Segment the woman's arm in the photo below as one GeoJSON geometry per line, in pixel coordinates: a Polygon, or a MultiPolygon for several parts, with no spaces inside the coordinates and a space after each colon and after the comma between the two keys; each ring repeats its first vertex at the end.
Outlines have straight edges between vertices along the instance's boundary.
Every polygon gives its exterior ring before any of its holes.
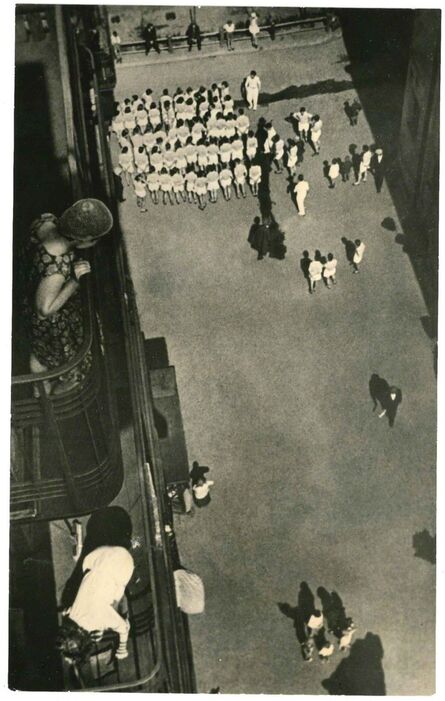
{"type": "Polygon", "coordinates": [[[88,261],[77,261],[74,265],[74,271],[77,279],[70,279],[66,281],[63,275],[58,273],[42,279],[37,289],[35,300],[35,304],[37,312],[41,317],[46,318],[59,311],[79,287],[78,279],[83,275],[91,271],[88,261]]]}

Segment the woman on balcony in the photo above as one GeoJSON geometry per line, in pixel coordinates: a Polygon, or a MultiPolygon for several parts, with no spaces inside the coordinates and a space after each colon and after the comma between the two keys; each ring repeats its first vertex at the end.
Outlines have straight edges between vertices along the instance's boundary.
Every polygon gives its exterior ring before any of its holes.
{"type": "MultiPolygon", "coordinates": [[[[100,237],[109,232],[113,223],[112,215],[102,202],[92,199],[84,199],[75,203],[58,218],[51,214],[44,214],[32,224],[28,254],[27,291],[25,303],[25,316],[31,349],[30,369],[33,374],[55,370],[65,364],[75,356],[84,341],[84,321],[81,297],[79,293],[80,278],[91,271],[90,263],[80,257],[77,251],[94,246],[100,237]]],[[[91,364],[91,358],[89,354],[71,371],[61,376],[53,383],[45,382],[45,392],[55,394],[67,391],[77,385],[85,376],[91,364]]]]}

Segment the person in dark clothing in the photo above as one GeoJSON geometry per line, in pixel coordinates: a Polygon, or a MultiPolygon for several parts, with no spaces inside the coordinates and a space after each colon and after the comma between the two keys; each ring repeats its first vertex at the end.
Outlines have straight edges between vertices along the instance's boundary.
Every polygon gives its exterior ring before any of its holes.
{"type": "Polygon", "coordinates": [[[381,405],[383,411],[385,398],[388,394],[389,390],[389,386],[386,380],[385,380],[375,373],[373,373],[370,379],[369,384],[369,389],[371,397],[373,401],[373,411],[375,411],[378,405],[379,401],[381,405]]]}
{"type": "Polygon", "coordinates": [[[269,25],[267,30],[269,34],[272,41],[274,41],[276,36],[276,23],[274,19],[270,14],[266,20],[268,25],[269,25]]]}
{"type": "Polygon", "coordinates": [[[296,143],[297,149],[297,166],[301,164],[302,163],[304,159],[305,147],[305,143],[303,139],[299,138],[296,143]]]}
{"type": "Polygon", "coordinates": [[[375,184],[377,193],[380,193],[383,184],[386,161],[383,154],[383,150],[381,148],[377,148],[371,159],[371,170],[374,176],[375,184]]]}
{"type": "Polygon", "coordinates": [[[151,48],[154,48],[157,53],[160,54],[160,50],[157,37],[157,32],[155,27],[152,23],[148,23],[144,29],[143,33],[143,37],[145,42],[145,56],[150,52],[151,48]]]}
{"type": "Polygon", "coordinates": [[[200,465],[198,461],[194,461],[192,464],[192,468],[190,472],[190,477],[192,482],[192,486],[198,483],[199,479],[205,479],[205,475],[209,472],[209,467],[200,465]]]}
{"type": "Polygon", "coordinates": [[[358,122],[358,115],[362,108],[359,102],[355,99],[351,104],[348,100],[344,102],[344,110],[346,114],[349,119],[351,126],[356,126],[358,122]]]}
{"type": "Polygon", "coordinates": [[[202,39],[201,38],[201,31],[199,26],[195,22],[191,22],[188,27],[186,33],[188,48],[189,52],[191,51],[194,43],[196,43],[199,51],[201,50],[202,39]]]}
{"type": "Polygon", "coordinates": [[[383,399],[382,406],[383,411],[379,414],[379,418],[381,418],[385,415],[389,416],[388,417],[390,427],[393,427],[398,407],[402,400],[402,394],[400,389],[394,386],[389,387],[389,391],[383,399]]]}

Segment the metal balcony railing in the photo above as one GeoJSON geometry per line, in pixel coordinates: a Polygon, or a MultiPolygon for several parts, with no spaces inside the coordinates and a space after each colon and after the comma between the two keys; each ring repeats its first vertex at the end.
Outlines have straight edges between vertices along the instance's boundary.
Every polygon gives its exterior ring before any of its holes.
{"type": "Polygon", "coordinates": [[[110,405],[110,391],[99,320],[93,312],[91,294],[88,287],[84,295],[84,341],[76,356],[60,368],[48,372],[15,376],[12,380],[11,488],[10,492],[11,518],[15,520],[46,520],[80,515],[109,504],[119,491],[123,477],[118,430],[116,432],[110,405]],[[91,355],[91,367],[82,381],[66,393],[55,395],[45,393],[48,383],[80,366],[91,355]]]}

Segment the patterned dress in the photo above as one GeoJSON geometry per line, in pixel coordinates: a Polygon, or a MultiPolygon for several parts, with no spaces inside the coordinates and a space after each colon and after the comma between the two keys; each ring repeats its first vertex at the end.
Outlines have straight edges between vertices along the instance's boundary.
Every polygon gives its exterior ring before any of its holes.
{"type": "MultiPolygon", "coordinates": [[[[37,289],[42,279],[58,273],[67,281],[73,277],[73,263],[76,256],[75,252],[69,252],[62,255],[56,255],[50,254],[42,243],[32,238],[27,251],[28,275],[28,291],[24,306],[26,324],[32,352],[41,364],[51,370],[58,368],[69,361],[76,355],[84,340],[84,322],[82,301],[79,290],[75,291],[61,309],[45,318],[39,317],[34,304],[34,300],[37,289]]],[[[78,366],[68,373],[59,377],[62,382],[79,382],[84,379],[91,365],[91,355],[89,352],[78,366]]]]}

